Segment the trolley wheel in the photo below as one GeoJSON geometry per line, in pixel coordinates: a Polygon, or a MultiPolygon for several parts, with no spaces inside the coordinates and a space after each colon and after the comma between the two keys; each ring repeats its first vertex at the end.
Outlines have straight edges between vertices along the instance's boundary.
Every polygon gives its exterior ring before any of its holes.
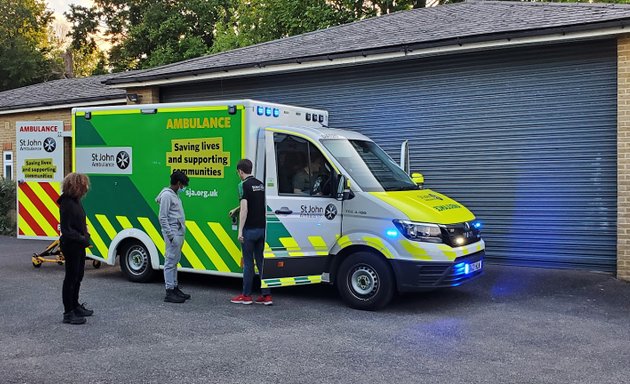
{"type": "Polygon", "coordinates": [[[33,267],[37,268],[40,268],[42,264],[42,263],[43,262],[34,260],[32,261],[33,267]]]}
{"type": "Polygon", "coordinates": [[[394,275],[390,267],[384,259],[374,253],[361,251],[354,253],[344,260],[339,268],[337,280],[337,287],[342,298],[352,308],[364,310],[376,310],[381,308],[388,304],[394,295],[395,289],[394,275]]]}
{"type": "Polygon", "coordinates": [[[59,265],[63,265],[64,263],[64,261],[60,260],[58,260],[57,263],[59,265]]]}
{"type": "Polygon", "coordinates": [[[99,269],[101,266],[101,261],[97,260],[93,260],[92,263],[92,264],[95,269],[99,269]]]}

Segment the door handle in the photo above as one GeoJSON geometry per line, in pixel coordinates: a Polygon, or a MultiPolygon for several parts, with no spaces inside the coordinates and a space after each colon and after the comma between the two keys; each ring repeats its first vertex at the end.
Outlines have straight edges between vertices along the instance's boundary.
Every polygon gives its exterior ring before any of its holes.
{"type": "Polygon", "coordinates": [[[275,210],[275,214],[279,214],[288,215],[293,213],[293,211],[286,207],[282,207],[278,210],[275,210]]]}

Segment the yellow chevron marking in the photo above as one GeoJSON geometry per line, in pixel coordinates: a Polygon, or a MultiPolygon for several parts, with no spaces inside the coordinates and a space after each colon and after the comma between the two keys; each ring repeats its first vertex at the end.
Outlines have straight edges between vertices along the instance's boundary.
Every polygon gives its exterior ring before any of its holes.
{"type": "Polygon", "coordinates": [[[413,258],[423,260],[433,260],[427,253],[426,249],[422,248],[420,244],[415,244],[417,243],[405,239],[400,241],[400,243],[403,247],[413,258]]]}
{"type": "MultiPolygon", "coordinates": [[[[61,220],[60,219],[59,214],[59,208],[49,195],[44,191],[39,182],[33,183],[28,183],[29,186],[35,194],[42,202],[57,221],[61,220]]],[[[58,191],[58,189],[51,183],[49,184],[58,191]]],[[[57,182],[53,184],[58,184],[57,182]]]]}
{"type": "Polygon", "coordinates": [[[304,254],[305,253],[301,252],[301,249],[295,239],[291,237],[283,237],[279,238],[280,241],[287,250],[289,256],[304,256],[304,254]]]}
{"type": "Polygon", "coordinates": [[[105,244],[92,224],[92,222],[86,216],[86,220],[91,239],[94,244],[99,252],[101,258],[107,260],[108,256],[108,248],[105,244]]]}
{"type": "MultiPolygon", "coordinates": [[[[207,257],[211,260],[215,267],[217,271],[226,272],[230,272],[230,270],[227,266],[214,247],[202,232],[198,226],[195,221],[186,221],[186,227],[203,250],[207,257]]],[[[197,269],[207,269],[200,263],[202,267],[194,267],[197,269]]],[[[192,248],[190,251],[192,252],[192,248]]]]}
{"type": "MultiPolygon", "coordinates": [[[[149,236],[156,246],[159,252],[163,255],[165,254],[165,245],[164,240],[161,235],[157,231],[153,225],[148,218],[142,217],[137,217],[138,221],[145,231],[149,236]]],[[[119,220],[120,222],[120,217],[117,217],[119,220]]]]}
{"type": "Polygon", "coordinates": [[[242,255],[240,250],[232,240],[221,224],[214,222],[207,222],[211,229],[221,242],[237,265],[240,265],[240,261],[242,255]]]}
{"type": "Polygon", "coordinates": [[[313,284],[322,283],[321,275],[311,275],[313,276],[290,277],[279,278],[265,279],[261,280],[261,287],[264,288],[283,287],[299,285],[313,284]],[[309,282],[309,283],[302,282],[305,277],[309,282]],[[298,284],[298,280],[303,280],[301,281],[298,284]]]}
{"type": "MultiPolygon", "coordinates": [[[[24,208],[37,223],[40,227],[45,232],[47,236],[54,237],[58,237],[59,235],[56,230],[57,229],[52,228],[51,224],[40,214],[38,209],[34,205],[28,198],[25,194],[20,194],[22,198],[18,200],[23,206],[24,208]]],[[[29,182],[29,187],[31,184],[29,182]]]]}
{"type": "Polygon", "coordinates": [[[268,243],[265,242],[264,255],[265,258],[274,258],[276,257],[268,243]]]}
{"type": "Polygon", "coordinates": [[[35,232],[32,229],[24,219],[20,216],[18,216],[18,225],[19,229],[23,232],[25,236],[36,236],[35,232]]]}
{"type": "Polygon", "coordinates": [[[439,249],[443,252],[444,256],[451,260],[453,260],[457,257],[457,253],[450,247],[446,245],[438,245],[438,249],[439,249]]]}
{"type": "Polygon", "coordinates": [[[124,230],[125,229],[133,228],[133,226],[126,216],[116,216],[116,218],[124,230]]]}
{"type": "MultiPolygon", "coordinates": [[[[184,241],[184,243],[182,249],[182,253],[190,263],[193,268],[199,270],[205,270],[207,269],[200,260],[190,246],[187,241],[184,241]]],[[[181,268],[181,264],[177,264],[179,265],[177,266],[181,268]]]]}
{"type": "Polygon", "coordinates": [[[346,234],[345,236],[338,238],[338,243],[339,245],[342,249],[348,246],[352,245],[352,241],[350,239],[346,234]]]}
{"type": "Polygon", "coordinates": [[[96,214],[95,216],[97,220],[103,228],[108,236],[109,236],[110,240],[113,240],[117,233],[110,222],[105,215],[100,214],[96,214]]]}
{"type": "Polygon", "coordinates": [[[394,257],[390,250],[386,247],[381,239],[377,237],[372,237],[364,236],[363,239],[369,245],[377,249],[382,253],[388,258],[393,259],[394,257]]]}
{"type": "Polygon", "coordinates": [[[311,243],[313,246],[317,255],[328,255],[328,247],[326,243],[323,238],[324,237],[318,236],[309,236],[308,238],[311,243]]]}

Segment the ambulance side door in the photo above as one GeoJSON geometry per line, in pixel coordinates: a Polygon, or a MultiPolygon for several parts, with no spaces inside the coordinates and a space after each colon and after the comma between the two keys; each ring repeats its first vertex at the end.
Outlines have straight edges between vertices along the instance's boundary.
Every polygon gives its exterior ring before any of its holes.
{"type": "Polygon", "coordinates": [[[306,138],[286,132],[269,129],[266,132],[266,170],[267,232],[263,278],[269,287],[289,285],[319,283],[326,266],[329,253],[341,231],[341,202],[332,197],[336,175],[334,170],[318,144],[306,138]]]}

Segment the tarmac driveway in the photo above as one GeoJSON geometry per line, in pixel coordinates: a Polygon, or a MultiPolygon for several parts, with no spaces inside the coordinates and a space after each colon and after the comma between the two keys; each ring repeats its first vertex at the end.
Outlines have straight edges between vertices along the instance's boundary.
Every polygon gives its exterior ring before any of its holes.
{"type": "Polygon", "coordinates": [[[240,280],[180,274],[180,283],[193,299],[185,304],[163,303],[163,287],[159,280],[145,285],[125,281],[118,267],[104,266],[96,271],[88,262],[81,296],[96,313],[82,326],[62,324],[61,286],[64,268],[52,263],[34,270],[29,255],[44,248],[45,242],[0,237],[0,383],[409,383],[630,383],[630,285],[609,275],[579,271],[487,266],[486,274],[477,281],[458,288],[398,297],[390,306],[379,312],[365,312],[345,308],[334,288],[324,285],[275,289],[273,307],[234,305],[228,299],[239,292],[240,280]]]}

